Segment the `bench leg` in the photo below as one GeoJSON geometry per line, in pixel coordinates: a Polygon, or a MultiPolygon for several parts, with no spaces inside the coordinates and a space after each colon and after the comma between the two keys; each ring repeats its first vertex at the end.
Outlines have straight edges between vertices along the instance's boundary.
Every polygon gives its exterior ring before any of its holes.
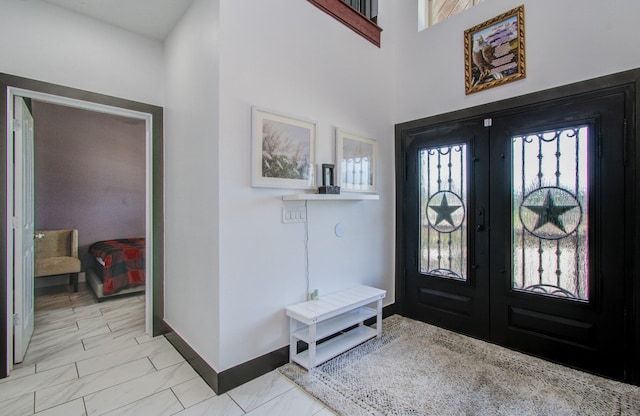
{"type": "Polygon", "coordinates": [[[73,285],[73,290],[74,292],[78,292],[78,273],[71,273],[70,276],[70,284],[73,285]]]}
{"type": "Polygon", "coordinates": [[[312,371],[316,366],[316,357],[317,339],[316,324],[314,323],[309,326],[309,335],[308,352],[309,364],[308,371],[312,371]]]}

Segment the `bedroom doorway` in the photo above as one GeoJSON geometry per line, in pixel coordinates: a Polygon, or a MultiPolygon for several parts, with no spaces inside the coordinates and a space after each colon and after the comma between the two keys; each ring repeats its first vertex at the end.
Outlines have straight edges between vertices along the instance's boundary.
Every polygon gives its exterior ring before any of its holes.
{"type": "MultiPolygon", "coordinates": [[[[145,182],[145,214],[144,237],[148,243],[145,252],[146,261],[145,270],[148,277],[145,281],[145,332],[150,335],[157,335],[161,330],[158,317],[163,315],[163,308],[161,296],[162,287],[153,281],[162,275],[160,270],[154,270],[154,261],[161,260],[162,255],[157,255],[157,249],[162,239],[154,239],[154,230],[158,232],[158,218],[162,217],[162,205],[158,210],[158,198],[154,199],[154,190],[162,189],[161,184],[154,184],[154,176],[162,171],[157,168],[158,158],[162,149],[154,149],[154,144],[161,147],[162,112],[159,108],[125,101],[88,93],[78,94],[77,91],[54,86],[53,90],[68,90],[70,96],[51,94],[38,89],[26,89],[6,86],[7,137],[13,137],[14,98],[19,97],[39,102],[142,121],[144,124],[145,182]],[[85,100],[84,97],[96,98],[96,101],[85,100]],[[84,99],[74,98],[79,95],[84,99]]],[[[20,248],[14,246],[14,224],[20,215],[13,214],[14,204],[18,201],[33,199],[33,195],[26,196],[22,195],[12,169],[7,169],[7,177],[6,210],[7,214],[6,231],[6,287],[6,309],[1,312],[6,313],[7,320],[3,320],[3,335],[6,335],[7,356],[1,378],[12,369],[14,361],[14,338],[13,323],[16,318],[14,310],[14,278],[21,279],[22,275],[19,271],[19,262],[13,262],[14,257],[20,255],[20,248]]],[[[14,157],[20,157],[20,149],[13,146],[13,140],[7,140],[6,161],[8,167],[12,165],[14,157]]],[[[43,87],[39,83],[35,83],[37,87],[43,87]]]]}

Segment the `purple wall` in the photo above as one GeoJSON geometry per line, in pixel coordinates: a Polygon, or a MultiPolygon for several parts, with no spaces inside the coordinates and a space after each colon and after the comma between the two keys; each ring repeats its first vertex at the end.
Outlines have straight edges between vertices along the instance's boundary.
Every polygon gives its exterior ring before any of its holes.
{"type": "Polygon", "coordinates": [[[145,125],[143,121],[34,101],[33,106],[35,129],[35,229],[56,229],[77,228],[79,235],[79,255],[83,264],[83,271],[94,262],[88,254],[88,247],[95,241],[115,238],[144,237],[145,233],[145,125]]]}

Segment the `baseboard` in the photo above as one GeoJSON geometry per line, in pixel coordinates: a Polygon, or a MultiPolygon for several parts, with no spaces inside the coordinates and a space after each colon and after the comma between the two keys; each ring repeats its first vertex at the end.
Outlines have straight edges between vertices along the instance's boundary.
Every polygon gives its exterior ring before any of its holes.
{"type": "Polygon", "coordinates": [[[218,374],[197,353],[178,335],[173,330],[165,321],[164,326],[168,327],[169,331],[163,335],[185,359],[191,366],[217,394],[221,393],[218,387],[218,374]]]}
{"type": "Polygon", "coordinates": [[[288,346],[283,347],[259,357],[218,373],[201,357],[165,322],[164,324],[170,331],[163,335],[176,349],[203,379],[218,395],[226,392],[251,380],[269,372],[287,363],[288,361],[288,346]]]}
{"type": "MultiPolygon", "coordinates": [[[[289,347],[287,345],[271,352],[218,373],[183,340],[167,323],[163,321],[163,325],[168,331],[164,335],[167,339],[203,379],[214,391],[218,395],[226,392],[273,370],[285,364],[289,361],[289,347]]],[[[383,308],[383,317],[389,316],[395,313],[395,309],[394,304],[383,308]]]]}

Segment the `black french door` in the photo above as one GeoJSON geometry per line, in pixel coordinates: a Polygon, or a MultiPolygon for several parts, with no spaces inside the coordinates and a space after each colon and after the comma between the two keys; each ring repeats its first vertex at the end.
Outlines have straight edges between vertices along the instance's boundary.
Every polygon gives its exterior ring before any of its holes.
{"type": "Polygon", "coordinates": [[[487,223],[489,186],[488,168],[489,164],[488,130],[482,126],[482,120],[472,120],[427,128],[415,134],[406,150],[407,164],[407,203],[405,207],[407,223],[405,230],[407,243],[404,259],[407,271],[407,301],[409,316],[453,330],[481,338],[488,338],[490,333],[489,309],[489,260],[487,223]]]}
{"type": "Polygon", "coordinates": [[[626,287],[633,239],[629,232],[634,210],[629,208],[633,182],[627,166],[632,160],[625,135],[625,115],[628,110],[628,96],[623,88],[514,110],[486,117],[415,128],[403,136],[402,148],[406,170],[403,188],[402,252],[398,259],[404,263],[404,309],[407,316],[574,367],[622,380],[629,365],[626,287]]]}

